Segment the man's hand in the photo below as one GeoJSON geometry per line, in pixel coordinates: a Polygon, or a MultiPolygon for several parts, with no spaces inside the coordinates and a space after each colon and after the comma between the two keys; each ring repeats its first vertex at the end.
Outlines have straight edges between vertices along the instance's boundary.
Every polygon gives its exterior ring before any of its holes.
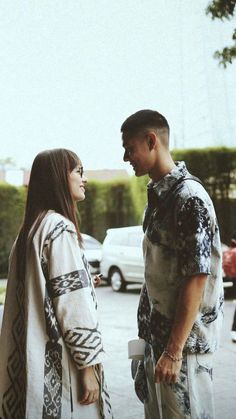
{"type": "Polygon", "coordinates": [[[80,402],[80,404],[85,405],[87,405],[93,403],[97,401],[99,397],[99,385],[94,372],[94,367],[92,366],[90,367],[85,368],[82,370],[80,370],[80,384],[82,387],[82,394],[80,402]]]}
{"type": "Polygon", "coordinates": [[[174,361],[167,356],[163,353],[159,359],[156,365],[155,370],[155,382],[159,383],[162,382],[171,383],[175,383],[177,380],[181,367],[182,364],[182,360],[178,361],[174,361]]]}

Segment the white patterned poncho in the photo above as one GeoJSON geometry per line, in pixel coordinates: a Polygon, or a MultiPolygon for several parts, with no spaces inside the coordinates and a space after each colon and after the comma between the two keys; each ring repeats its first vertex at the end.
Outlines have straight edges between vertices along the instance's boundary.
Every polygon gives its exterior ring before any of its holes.
{"type": "Polygon", "coordinates": [[[0,418],[5,419],[71,419],[111,419],[112,415],[109,397],[106,388],[101,360],[103,349],[96,313],[97,306],[95,293],[87,262],[79,245],[75,228],[69,220],[53,211],[49,211],[38,228],[32,242],[28,244],[25,281],[16,276],[16,254],[14,246],[10,258],[10,265],[0,344],[0,418]],[[92,365],[99,383],[100,393],[99,402],[88,405],[78,404],[81,391],[79,370],[92,365]]]}

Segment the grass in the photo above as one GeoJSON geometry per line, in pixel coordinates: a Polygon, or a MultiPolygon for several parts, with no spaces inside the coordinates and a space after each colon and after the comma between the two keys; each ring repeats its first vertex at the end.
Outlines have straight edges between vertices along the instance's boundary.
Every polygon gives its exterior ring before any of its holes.
{"type": "Polygon", "coordinates": [[[3,305],[5,300],[6,286],[0,286],[0,305],[3,305]]]}

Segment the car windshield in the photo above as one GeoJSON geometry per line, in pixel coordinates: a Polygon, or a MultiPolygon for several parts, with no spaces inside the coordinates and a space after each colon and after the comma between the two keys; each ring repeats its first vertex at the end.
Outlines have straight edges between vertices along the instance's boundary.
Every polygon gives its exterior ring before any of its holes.
{"type": "Polygon", "coordinates": [[[128,240],[128,244],[127,245],[131,247],[141,247],[141,245],[143,238],[143,232],[141,231],[139,232],[131,233],[129,236],[128,240]]]}

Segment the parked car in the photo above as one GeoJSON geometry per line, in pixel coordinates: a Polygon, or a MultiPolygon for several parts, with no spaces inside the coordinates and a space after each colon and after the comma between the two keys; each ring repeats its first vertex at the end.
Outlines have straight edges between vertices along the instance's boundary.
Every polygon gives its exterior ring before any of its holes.
{"type": "Polygon", "coordinates": [[[97,240],[91,236],[86,234],[82,233],[83,244],[84,252],[86,258],[90,266],[90,272],[93,274],[98,274],[100,271],[100,265],[102,253],[102,244],[97,240]]]}
{"type": "MultiPolygon", "coordinates": [[[[226,244],[222,243],[221,244],[222,255],[227,249],[228,251],[228,246],[226,244]]],[[[224,282],[227,281],[227,278],[223,269],[223,268],[222,266],[223,280],[224,282]]]]}
{"type": "MultiPolygon", "coordinates": [[[[142,284],[144,279],[144,267],[142,249],[141,243],[143,238],[142,226],[134,226],[132,227],[128,227],[108,229],[103,244],[102,253],[102,257],[100,265],[100,270],[103,275],[104,279],[110,283],[114,291],[125,291],[127,284],[136,283],[142,284]]],[[[229,279],[228,279],[223,272],[223,280],[226,287],[229,279]]],[[[228,246],[222,243],[222,251],[226,250],[228,246]]]]}
{"type": "Polygon", "coordinates": [[[103,243],[102,252],[102,257],[100,267],[101,272],[103,276],[111,285],[114,291],[124,291],[127,284],[136,283],[143,283],[144,277],[144,267],[142,251],[142,244],[143,232],[141,226],[133,226],[131,227],[127,227],[108,229],[103,243]]]}
{"type": "MultiPolygon", "coordinates": [[[[233,291],[235,292],[236,290],[236,277],[228,277],[224,271],[223,265],[222,267],[223,273],[223,277],[224,287],[233,287],[233,291]]],[[[226,252],[229,248],[228,246],[222,243],[222,253],[226,252]]]]}

